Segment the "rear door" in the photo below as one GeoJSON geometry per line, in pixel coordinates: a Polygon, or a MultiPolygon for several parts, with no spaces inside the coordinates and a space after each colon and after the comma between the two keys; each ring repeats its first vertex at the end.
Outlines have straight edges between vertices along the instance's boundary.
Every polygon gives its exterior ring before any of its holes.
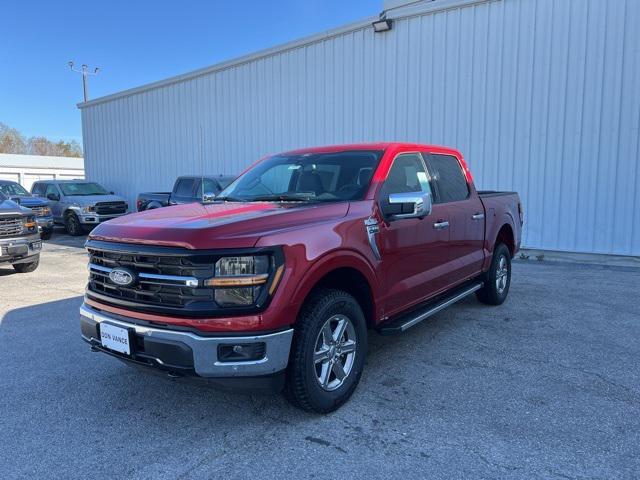
{"type": "Polygon", "coordinates": [[[195,188],[197,183],[195,178],[188,178],[179,178],[176,182],[176,184],[170,198],[169,204],[172,205],[190,203],[195,202],[198,197],[195,192],[195,188]]]}
{"type": "Polygon", "coordinates": [[[459,159],[453,154],[427,153],[427,162],[431,177],[435,195],[434,202],[438,207],[446,209],[449,223],[450,237],[447,255],[449,260],[449,280],[451,284],[456,284],[475,276],[481,272],[484,256],[483,252],[484,230],[484,208],[472,184],[468,183],[459,159]]]}
{"type": "MultiPolygon", "coordinates": [[[[431,215],[424,218],[411,218],[388,221],[381,224],[379,234],[379,243],[385,287],[385,314],[391,316],[439,292],[447,286],[447,249],[450,231],[437,225],[446,221],[446,214],[440,206],[435,205],[431,215]]],[[[419,192],[430,193],[431,187],[423,159],[419,152],[397,154],[388,175],[379,193],[378,199],[381,203],[387,201],[390,193],[419,192]]]]}

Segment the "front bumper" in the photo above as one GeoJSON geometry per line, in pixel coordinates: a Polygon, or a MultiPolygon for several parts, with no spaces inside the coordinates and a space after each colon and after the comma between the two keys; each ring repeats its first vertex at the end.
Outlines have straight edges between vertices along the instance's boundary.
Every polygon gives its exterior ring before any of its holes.
{"type": "Polygon", "coordinates": [[[184,330],[171,330],[141,323],[137,320],[101,311],[84,304],[80,307],[80,317],[82,338],[94,348],[129,362],[152,367],[178,375],[225,379],[271,376],[282,373],[287,366],[293,334],[292,329],[260,335],[222,336],[211,336],[184,330]],[[102,347],[100,336],[100,326],[103,321],[128,330],[130,334],[131,355],[120,354],[102,347]],[[256,344],[264,342],[265,348],[262,358],[248,361],[222,361],[218,356],[219,346],[256,344]]]}
{"type": "Polygon", "coordinates": [[[39,229],[41,231],[48,231],[54,228],[54,220],[52,216],[46,216],[44,217],[36,217],[36,221],[39,229]]]}
{"type": "Polygon", "coordinates": [[[11,238],[6,238],[0,239],[0,264],[7,263],[28,263],[34,260],[40,253],[42,246],[42,242],[38,234],[23,237],[11,238]]]}
{"type": "Polygon", "coordinates": [[[86,225],[96,225],[112,219],[120,217],[127,214],[127,213],[107,215],[91,214],[86,214],[82,213],[77,215],[81,224],[86,225]]]}

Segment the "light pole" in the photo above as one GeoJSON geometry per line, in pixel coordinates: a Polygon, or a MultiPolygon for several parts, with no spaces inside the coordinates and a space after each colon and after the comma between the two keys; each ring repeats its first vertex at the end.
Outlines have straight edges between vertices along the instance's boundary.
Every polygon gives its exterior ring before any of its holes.
{"type": "Polygon", "coordinates": [[[82,75],[83,86],[84,102],[88,102],[88,85],[87,76],[93,76],[97,75],[99,71],[98,67],[95,68],[93,72],[89,72],[88,67],[85,63],[81,66],[81,70],[74,68],[74,61],[69,61],[68,64],[71,70],[82,75]]]}

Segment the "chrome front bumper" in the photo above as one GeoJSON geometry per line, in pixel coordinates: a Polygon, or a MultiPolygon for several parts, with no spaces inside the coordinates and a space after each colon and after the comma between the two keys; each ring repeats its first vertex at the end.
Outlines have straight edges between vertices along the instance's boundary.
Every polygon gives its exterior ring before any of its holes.
{"type": "Polygon", "coordinates": [[[24,263],[40,253],[42,246],[42,242],[38,234],[25,237],[11,238],[6,238],[0,239],[0,263],[24,263]]]}
{"type": "MultiPolygon", "coordinates": [[[[293,329],[278,332],[270,334],[247,336],[211,336],[199,335],[190,331],[169,330],[136,324],[126,317],[102,312],[84,304],[80,308],[81,327],[83,332],[97,332],[96,326],[104,322],[128,329],[137,335],[157,343],[180,344],[187,346],[192,351],[194,373],[201,377],[223,378],[236,377],[252,377],[272,375],[283,371],[287,366],[293,334],[293,329]],[[262,341],[266,345],[265,356],[258,360],[233,362],[221,361],[218,357],[218,346],[223,345],[237,345],[250,344],[262,341]]],[[[83,333],[83,339],[93,345],[100,345],[100,338],[96,338],[92,335],[83,333]]],[[[162,358],[155,358],[157,365],[161,367],[164,363],[162,358]]],[[[128,358],[123,356],[124,361],[128,358]]]]}
{"type": "Polygon", "coordinates": [[[79,214],[78,217],[81,224],[96,225],[106,221],[126,215],[127,213],[121,214],[106,215],[90,214],[79,214]]]}

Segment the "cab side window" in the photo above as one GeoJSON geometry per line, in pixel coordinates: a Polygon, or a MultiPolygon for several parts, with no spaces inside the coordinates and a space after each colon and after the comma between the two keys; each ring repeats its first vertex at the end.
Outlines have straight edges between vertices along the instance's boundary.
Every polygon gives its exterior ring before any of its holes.
{"type": "Polygon", "coordinates": [[[54,194],[59,195],[58,189],[57,189],[56,185],[52,184],[48,184],[46,187],[45,194],[44,196],[46,197],[50,194],[54,194]]]}
{"type": "Polygon", "coordinates": [[[387,198],[389,194],[395,193],[416,192],[430,193],[430,189],[428,177],[423,161],[419,154],[410,153],[398,155],[395,159],[387,177],[381,191],[383,198],[387,198]]]}
{"type": "Polygon", "coordinates": [[[436,154],[429,154],[428,159],[429,167],[431,171],[436,193],[435,203],[443,203],[454,202],[464,200],[469,197],[469,190],[467,182],[459,162],[456,156],[436,154]]]}
{"type": "Polygon", "coordinates": [[[428,174],[421,156],[415,153],[399,154],[395,159],[386,180],[381,189],[380,198],[380,202],[384,207],[387,212],[394,214],[409,213],[402,210],[402,204],[389,205],[389,195],[396,193],[404,193],[419,192],[432,194],[428,174]]]}

